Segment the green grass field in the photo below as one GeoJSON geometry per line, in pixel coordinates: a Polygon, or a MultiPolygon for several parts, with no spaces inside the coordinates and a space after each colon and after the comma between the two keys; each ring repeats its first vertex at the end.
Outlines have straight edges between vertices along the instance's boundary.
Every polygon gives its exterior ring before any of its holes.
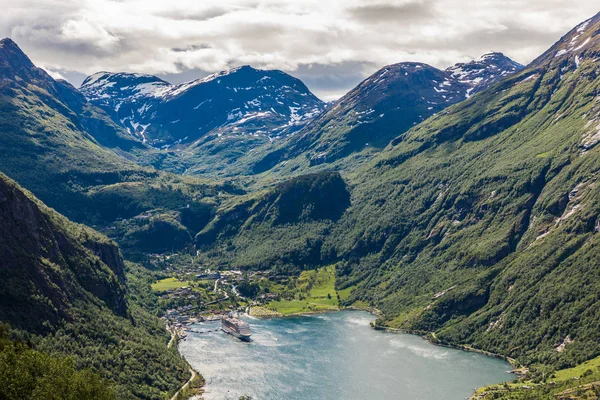
{"type": "Polygon", "coordinates": [[[170,278],[162,279],[151,285],[153,291],[160,292],[183,287],[188,286],[189,283],[180,281],[176,278],[172,277],[170,278]]]}
{"type": "Polygon", "coordinates": [[[351,286],[349,287],[338,291],[338,293],[340,297],[341,300],[344,300],[349,297],[352,293],[352,291],[357,287],[355,286],[351,286]]]}
{"type": "Polygon", "coordinates": [[[283,315],[289,315],[313,312],[333,310],[338,310],[339,308],[335,286],[335,266],[329,266],[313,271],[306,271],[302,272],[298,280],[297,287],[298,293],[296,293],[294,300],[271,301],[266,307],[273,308],[283,315]]]}
{"type": "Polygon", "coordinates": [[[578,378],[585,374],[588,370],[597,371],[600,369],[600,356],[595,358],[571,368],[560,370],[555,373],[555,381],[563,381],[571,379],[578,378]]]}

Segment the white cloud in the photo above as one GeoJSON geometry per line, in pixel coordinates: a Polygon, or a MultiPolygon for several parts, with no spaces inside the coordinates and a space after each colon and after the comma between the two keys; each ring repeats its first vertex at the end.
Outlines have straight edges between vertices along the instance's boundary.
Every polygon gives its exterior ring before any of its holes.
{"type": "Polygon", "coordinates": [[[60,72],[52,70],[42,66],[39,66],[43,69],[53,78],[56,80],[57,80],[61,79],[66,80],[66,79],[60,72]]]}
{"type": "MultiPolygon", "coordinates": [[[[173,78],[194,70],[198,75],[248,63],[259,68],[279,68],[293,73],[309,65],[329,66],[347,72],[347,65],[361,65],[362,76],[386,64],[404,61],[419,61],[442,67],[470,59],[490,50],[501,51],[523,63],[531,61],[573,26],[598,12],[596,1],[584,0],[574,5],[563,0],[299,0],[158,0],[0,0],[3,12],[0,16],[0,35],[12,37],[36,63],[56,69],[90,74],[99,70],[132,71],[167,75],[173,78]]],[[[356,73],[348,74],[349,80],[335,89],[310,85],[315,92],[341,93],[357,83],[356,73]]]]}

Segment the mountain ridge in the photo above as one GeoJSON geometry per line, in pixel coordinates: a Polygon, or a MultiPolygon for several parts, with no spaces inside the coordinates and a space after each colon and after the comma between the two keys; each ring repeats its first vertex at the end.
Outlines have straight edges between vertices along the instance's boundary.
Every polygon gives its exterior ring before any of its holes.
{"type": "MultiPolygon", "coordinates": [[[[296,134],[289,138],[277,148],[265,154],[252,168],[255,173],[264,173],[283,161],[287,164],[295,158],[307,158],[309,167],[332,163],[371,147],[382,149],[394,138],[449,106],[458,103],[493,84],[498,80],[515,73],[524,67],[500,53],[489,53],[468,63],[461,63],[443,70],[421,63],[405,62],[386,66],[366,79],[350,92],[334,103],[323,113],[296,134]]],[[[298,160],[292,164],[296,167],[305,161],[298,160]]],[[[289,172],[288,164],[283,170],[289,172]]],[[[301,170],[307,170],[305,165],[301,170]]]]}
{"type": "Polygon", "coordinates": [[[286,134],[302,125],[303,121],[324,108],[324,103],[316,98],[301,81],[277,70],[258,70],[248,66],[242,66],[183,83],[172,85],[156,77],[148,75],[121,73],[98,73],[86,78],[80,89],[89,100],[109,112],[133,134],[139,135],[153,146],[167,148],[183,142],[189,145],[208,134],[219,135],[229,130],[238,135],[262,135],[268,138],[286,134]],[[259,120],[261,124],[253,124],[254,120],[259,120]],[[137,109],[139,102],[145,102],[137,109]],[[214,115],[208,119],[207,114],[214,115]],[[183,114],[179,109],[186,110],[183,114]]]}

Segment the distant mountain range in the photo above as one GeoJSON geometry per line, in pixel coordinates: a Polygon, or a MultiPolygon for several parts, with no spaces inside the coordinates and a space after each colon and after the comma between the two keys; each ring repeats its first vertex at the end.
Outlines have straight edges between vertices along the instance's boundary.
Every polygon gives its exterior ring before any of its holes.
{"type": "Polygon", "coordinates": [[[500,53],[489,53],[469,63],[455,65],[443,71],[426,64],[416,63],[401,63],[388,66],[375,73],[329,107],[327,111],[312,121],[304,128],[271,151],[255,164],[252,170],[256,173],[263,172],[286,160],[287,170],[292,165],[296,168],[307,160],[310,166],[326,163],[331,163],[365,149],[372,148],[376,150],[384,148],[390,141],[419,123],[450,106],[466,99],[496,82],[521,70],[524,67],[500,53]],[[300,157],[299,162],[289,164],[289,160],[300,157]]]}
{"type": "Polygon", "coordinates": [[[154,76],[137,74],[99,72],[87,78],[79,89],[91,103],[101,108],[130,133],[152,147],[168,151],[148,157],[146,163],[175,172],[222,175],[254,174],[266,171],[283,161],[300,156],[312,165],[332,162],[368,147],[380,150],[399,134],[447,107],[463,100],[503,78],[519,70],[523,67],[500,53],[489,53],[469,63],[456,65],[443,71],[424,64],[404,63],[389,66],[377,72],[327,109],[325,104],[314,96],[301,81],[280,71],[263,71],[247,66],[217,73],[204,78],[176,85],[172,85],[154,76]]]}
{"type": "Polygon", "coordinates": [[[197,144],[207,136],[217,138],[223,135],[242,136],[261,136],[268,140],[286,135],[299,129],[325,108],[325,104],[313,95],[301,81],[280,71],[271,70],[265,71],[244,66],[210,75],[204,78],[176,85],[172,85],[153,76],[134,74],[101,72],[88,77],[83,83],[80,89],[90,102],[102,108],[131,133],[154,147],[167,148],[180,144],[189,145],[197,144]]]}

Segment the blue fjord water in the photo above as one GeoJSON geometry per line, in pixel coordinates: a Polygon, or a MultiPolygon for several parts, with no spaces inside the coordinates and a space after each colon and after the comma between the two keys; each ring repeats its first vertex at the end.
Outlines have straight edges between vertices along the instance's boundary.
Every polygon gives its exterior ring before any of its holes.
{"type": "MultiPolygon", "coordinates": [[[[418,336],[380,332],[370,328],[368,323],[375,318],[368,313],[357,311],[342,311],[318,315],[270,319],[247,319],[253,332],[253,341],[248,344],[222,332],[192,333],[180,345],[180,350],[195,369],[204,375],[207,381],[205,398],[209,400],[238,399],[242,395],[250,395],[253,400],[314,400],[318,399],[375,400],[383,399],[406,400],[460,400],[470,396],[474,388],[513,379],[509,364],[501,360],[473,353],[432,345],[418,336]]],[[[207,330],[220,326],[214,322],[195,325],[194,330],[207,330]]]]}

